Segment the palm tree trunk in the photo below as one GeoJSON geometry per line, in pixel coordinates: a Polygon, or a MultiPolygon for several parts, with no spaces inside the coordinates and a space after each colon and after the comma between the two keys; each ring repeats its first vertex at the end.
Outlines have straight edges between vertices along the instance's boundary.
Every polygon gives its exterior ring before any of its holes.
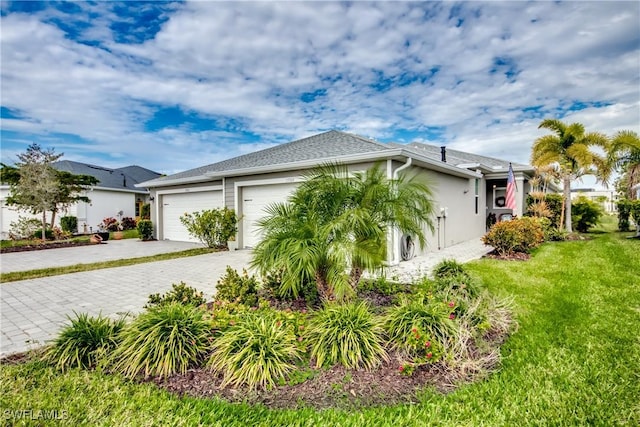
{"type": "Polygon", "coordinates": [[[570,190],[571,178],[568,174],[563,177],[563,184],[564,188],[563,190],[565,201],[565,227],[567,232],[570,233],[572,232],[572,224],[571,209],[572,205],[571,200],[571,192],[570,190]]]}
{"type": "Polygon", "coordinates": [[[351,288],[355,291],[361,279],[363,273],[363,269],[361,267],[354,265],[352,265],[350,273],[350,277],[349,281],[351,288]]]}
{"type": "Polygon", "coordinates": [[[316,271],[315,275],[316,285],[320,296],[323,301],[330,301],[334,299],[333,293],[328,284],[325,274],[321,271],[316,271]]]}

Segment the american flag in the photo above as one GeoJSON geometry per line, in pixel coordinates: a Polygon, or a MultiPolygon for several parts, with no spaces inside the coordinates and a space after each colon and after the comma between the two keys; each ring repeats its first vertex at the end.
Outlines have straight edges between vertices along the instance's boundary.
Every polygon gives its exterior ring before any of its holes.
{"type": "Polygon", "coordinates": [[[506,192],[506,199],[505,208],[515,211],[517,206],[516,203],[515,192],[516,194],[516,186],[514,174],[511,163],[509,165],[507,185],[506,192]]]}

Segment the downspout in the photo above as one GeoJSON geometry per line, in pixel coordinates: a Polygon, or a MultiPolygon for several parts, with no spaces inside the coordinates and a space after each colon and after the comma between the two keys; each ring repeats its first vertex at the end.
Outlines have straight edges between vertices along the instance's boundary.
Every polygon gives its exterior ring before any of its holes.
{"type": "MultiPolygon", "coordinates": [[[[393,234],[392,232],[393,238],[393,254],[392,265],[398,265],[400,261],[399,246],[399,231],[397,227],[394,227],[393,234]]],[[[393,173],[393,178],[394,180],[398,179],[400,172],[406,169],[411,166],[412,162],[412,158],[408,156],[406,163],[396,169],[393,173]]]]}

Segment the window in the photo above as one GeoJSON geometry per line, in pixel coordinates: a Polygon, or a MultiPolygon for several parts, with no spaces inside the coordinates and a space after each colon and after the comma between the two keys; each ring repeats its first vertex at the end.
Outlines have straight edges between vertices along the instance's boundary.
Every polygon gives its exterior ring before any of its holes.
{"type": "Polygon", "coordinates": [[[494,187],[493,190],[493,209],[505,209],[506,199],[506,187],[494,187]]]}
{"type": "Polygon", "coordinates": [[[480,181],[477,177],[475,180],[475,214],[477,215],[479,212],[479,181],[480,181]]]}

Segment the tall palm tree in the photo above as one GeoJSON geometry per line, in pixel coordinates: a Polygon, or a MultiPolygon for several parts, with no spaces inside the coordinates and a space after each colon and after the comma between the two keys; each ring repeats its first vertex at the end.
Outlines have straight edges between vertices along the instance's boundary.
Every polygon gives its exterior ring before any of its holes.
{"type": "Polygon", "coordinates": [[[263,239],[254,250],[253,266],[263,273],[275,270],[282,270],[282,291],[297,295],[304,280],[314,280],[321,296],[326,299],[344,298],[353,294],[365,270],[373,270],[382,266],[386,258],[387,235],[392,228],[398,227],[402,232],[412,234],[422,246],[426,243],[424,232],[425,228],[433,229],[433,204],[429,186],[417,179],[403,176],[397,179],[390,179],[379,165],[364,172],[349,173],[347,166],[330,164],[318,168],[310,172],[286,203],[275,204],[268,207],[267,216],[258,223],[263,232],[263,239]]]}
{"type": "Polygon", "coordinates": [[[594,175],[605,184],[608,180],[611,170],[605,156],[593,151],[593,147],[600,147],[607,152],[609,146],[607,137],[603,134],[596,132],[586,133],[583,125],[579,123],[566,124],[559,120],[553,119],[546,119],[541,122],[539,128],[549,129],[553,134],[543,136],[535,140],[532,148],[531,161],[533,166],[540,167],[555,165],[562,180],[565,203],[565,227],[568,232],[572,232],[571,205],[570,190],[571,182],[584,175],[594,175]]]}
{"type": "Polygon", "coordinates": [[[637,184],[640,184],[640,139],[637,133],[630,131],[620,131],[613,136],[608,154],[610,163],[612,167],[624,173],[623,179],[626,180],[625,186],[627,190],[626,196],[631,199],[635,198],[635,193],[632,188],[637,184]]]}

